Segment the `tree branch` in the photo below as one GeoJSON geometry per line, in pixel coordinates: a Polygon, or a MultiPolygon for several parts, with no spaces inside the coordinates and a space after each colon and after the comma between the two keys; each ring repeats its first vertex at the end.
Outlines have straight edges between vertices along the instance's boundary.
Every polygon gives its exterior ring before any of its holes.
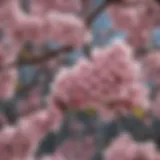
{"type": "Polygon", "coordinates": [[[99,15],[100,14],[102,13],[107,6],[111,4],[112,1],[116,1],[114,0],[103,0],[105,1],[101,4],[87,16],[86,15],[85,21],[87,26],[93,25],[92,24],[94,21],[99,15]]]}
{"type": "Polygon", "coordinates": [[[57,57],[57,55],[59,55],[61,53],[65,52],[67,53],[72,51],[74,49],[70,46],[63,46],[63,47],[56,49],[48,53],[47,53],[40,55],[33,56],[29,58],[24,58],[24,59],[22,58],[20,59],[16,62],[15,63],[16,66],[31,65],[35,64],[34,65],[42,63],[42,62],[50,60],[52,58],[57,57]]]}

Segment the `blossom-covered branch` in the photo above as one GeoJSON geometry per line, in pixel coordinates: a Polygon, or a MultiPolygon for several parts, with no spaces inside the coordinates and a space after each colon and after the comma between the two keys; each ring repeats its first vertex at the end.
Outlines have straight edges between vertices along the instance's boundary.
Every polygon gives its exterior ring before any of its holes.
{"type": "MultiPolygon", "coordinates": [[[[50,52],[51,53],[47,54],[45,53],[39,56],[35,56],[31,57],[28,59],[21,59],[17,61],[19,62],[15,63],[19,66],[26,65],[26,64],[29,65],[37,64],[48,60],[51,58],[53,58],[57,56],[61,53],[63,52],[65,53],[73,51],[74,48],[70,47],[72,46],[62,46],[62,47],[50,52]]],[[[89,28],[90,26],[99,14],[104,11],[104,9],[112,2],[109,0],[104,0],[104,2],[94,10],[90,13],[84,18],[85,23],[89,28]]]]}

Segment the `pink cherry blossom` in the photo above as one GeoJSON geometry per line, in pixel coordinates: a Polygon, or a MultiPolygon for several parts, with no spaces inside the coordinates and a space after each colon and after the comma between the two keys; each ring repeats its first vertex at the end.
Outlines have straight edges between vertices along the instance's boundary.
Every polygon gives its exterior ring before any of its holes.
{"type": "Polygon", "coordinates": [[[80,11],[81,7],[81,1],[79,0],[68,0],[66,4],[66,1],[64,0],[44,0],[46,1],[42,0],[31,0],[31,12],[34,14],[42,15],[47,14],[47,13],[52,11],[55,10],[63,12],[67,12],[80,11]]]}
{"type": "Polygon", "coordinates": [[[116,2],[118,3],[112,3],[107,9],[107,11],[113,20],[113,24],[115,28],[125,31],[128,35],[128,42],[134,46],[134,47],[138,48],[149,43],[151,39],[151,34],[152,30],[159,22],[158,13],[159,15],[160,7],[158,3],[157,5],[157,2],[153,0],[147,0],[131,1],[125,0],[127,1],[116,2]]]}
{"type": "MultiPolygon", "coordinates": [[[[66,159],[73,160],[83,160],[81,159],[86,160],[91,159],[95,150],[95,147],[93,143],[93,138],[91,137],[87,137],[83,140],[78,140],[70,139],[63,144],[56,152],[55,155],[58,154],[63,155],[66,159]]],[[[53,156],[54,158],[54,153],[53,156]]]]}
{"type": "Polygon", "coordinates": [[[18,76],[17,74],[17,70],[13,68],[11,69],[7,69],[0,71],[0,84],[1,82],[0,89],[0,97],[1,99],[5,99],[12,98],[15,92],[15,89],[18,76]]]}
{"type": "Polygon", "coordinates": [[[18,160],[22,159],[24,160],[28,160],[29,158],[34,152],[40,140],[52,129],[53,125],[55,122],[55,118],[51,111],[46,110],[42,110],[21,119],[15,127],[11,126],[7,126],[3,129],[1,130],[0,135],[0,159],[11,160],[18,160]]]}
{"type": "Polygon", "coordinates": [[[142,78],[140,74],[140,67],[137,61],[132,57],[132,52],[128,46],[124,43],[116,43],[109,47],[95,50],[92,55],[92,61],[86,60],[80,60],[76,65],[76,66],[70,69],[65,69],[58,75],[54,84],[54,89],[53,96],[57,97],[66,103],[68,107],[77,107],[83,109],[89,107],[96,107],[98,111],[102,106],[107,108],[106,110],[110,109],[114,111],[116,109],[121,110],[122,108],[129,111],[135,106],[142,106],[145,110],[148,109],[148,96],[147,89],[143,85],[142,78]]]}
{"type": "Polygon", "coordinates": [[[109,149],[108,147],[104,153],[105,156],[104,156],[106,160],[142,160],[140,159],[147,160],[157,160],[158,152],[154,143],[152,142],[145,142],[141,143],[134,141],[132,137],[126,134],[123,134],[118,137],[119,138],[114,139],[112,143],[110,144],[109,149]]]}

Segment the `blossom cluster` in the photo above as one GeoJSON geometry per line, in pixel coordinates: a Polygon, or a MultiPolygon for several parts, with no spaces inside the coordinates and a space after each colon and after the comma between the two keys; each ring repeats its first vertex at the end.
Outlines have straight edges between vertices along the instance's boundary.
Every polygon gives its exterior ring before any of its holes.
{"type": "Polygon", "coordinates": [[[69,107],[79,107],[79,109],[84,109],[88,107],[92,107],[101,112],[107,114],[107,116],[115,115],[117,111],[121,113],[125,113],[132,110],[135,107],[139,106],[146,110],[148,109],[148,97],[147,90],[143,83],[140,70],[140,64],[134,59],[131,48],[126,44],[122,42],[117,42],[111,46],[102,48],[98,48],[94,50],[91,56],[91,60],[80,59],[73,68],[65,69],[59,73],[54,83],[53,93],[53,97],[57,98],[64,102],[69,107]]]}
{"type": "Polygon", "coordinates": [[[151,141],[147,142],[139,143],[135,141],[134,140],[130,135],[126,134],[122,134],[117,138],[113,140],[113,141],[104,153],[105,153],[105,159],[108,160],[142,160],[140,159],[147,160],[158,160],[160,159],[160,155],[156,148],[155,144],[152,142],[151,141]]]}
{"type": "Polygon", "coordinates": [[[128,42],[137,48],[137,47],[141,47],[148,44],[150,42],[152,31],[155,27],[159,26],[159,24],[160,20],[158,15],[160,10],[159,2],[155,0],[120,0],[120,1],[116,3],[112,3],[107,9],[107,11],[112,18],[113,19],[113,23],[115,28],[118,29],[125,31],[128,35],[128,42]]]}
{"type": "MultiPolygon", "coordinates": [[[[0,2],[0,22],[1,20],[0,28],[3,35],[1,39],[0,52],[1,57],[0,62],[2,67],[6,65],[14,63],[18,59],[18,54],[25,43],[25,42],[30,41],[36,45],[43,45],[47,41],[53,41],[62,44],[71,46],[75,48],[80,47],[84,44],[89,42],[91,39],[91,35],[85,25],[83,20],[78,16],[77,16],[71,12],[76,11],[80,9],[80,1],[76,0],[77,1],[70,0],[67,4],[62,1],[57,0],[55,1],[34,1],[34,0],[30,2],[30,12],[26,13],[23,9],[19,0],[7,0],[0,2]],[[61,11],[70,10],[70,12],[64,13],[61,11]],[[45,14],[42,11],[47,10],[45,14]]],[[[10,98],[13,96],[16,83],[18,76],[16,67],[13,69],[7,68],[6,71],[1,71],[0,81],[4,84],[2,89],[4,93],[0,93],[1,99],[6,98],[10,98]],[[5,77],[9,77],[6,81],[5,77]]]]}

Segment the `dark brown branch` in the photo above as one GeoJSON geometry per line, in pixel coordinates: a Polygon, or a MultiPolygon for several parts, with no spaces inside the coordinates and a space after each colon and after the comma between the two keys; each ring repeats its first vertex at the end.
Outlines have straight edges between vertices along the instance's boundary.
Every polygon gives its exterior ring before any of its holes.
{"type": "MultiPolygon", "coordinates": [[[[103,12],[106,7],[111,3],[111,0],[104,0],[104,2],[100,5],[87,16],[86,15],[86,19],[85,17],[84,20],[87,26],[90,27],[94,21],[99,15],[99,14],[103,12]]],[[[83,49],[87,57],[91,56],[90,55],[91,45],[90,44],[86,44],[83,49]]]]}
{"type": "Polygon", "coordinates": [[[67,53],[72,51],[73,50],[71,46],[63,46],[63,47],[56,49],[55,50],[48,53],[47,53],[40,55],[33,56],[29,58],[24,58],[24,59],[22,58],[17,61],[15,65],[19,66],[26,65],[31,65],[35,64],[34,65],[42,63],[51,59],[52,58],[57,57],[57,55],[61,54],[59,53],[67,52],[67,53]]]}
{"type": "Polygon", "coordinates": [[[104,0],[104,2],[93,11],[87,16],[86,15],[85,21],[87,26],[90,26],[93,22],[99,15],[100,13],[104,11],[104,9],[112,2],[110,1],[115,1],[113,0],[104,0]]]}

